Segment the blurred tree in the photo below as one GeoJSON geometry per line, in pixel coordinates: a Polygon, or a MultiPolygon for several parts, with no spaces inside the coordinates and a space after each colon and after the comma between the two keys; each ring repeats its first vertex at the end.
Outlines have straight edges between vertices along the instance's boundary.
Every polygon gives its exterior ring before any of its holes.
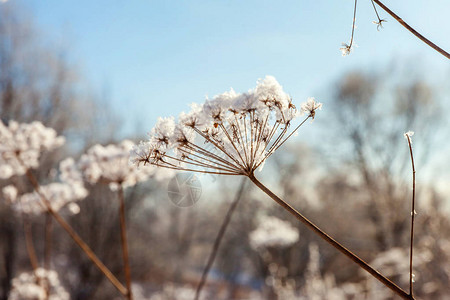
{"type": "MultiPolygon", "coordinates": [[[[74,65],[63,48],[56,46],[40,34],[32,20],[16,3],[5,3],[0,6],[0,122],[8,123],[11,119],[21,122],[41,121],[44,125],[54,128],[58,133],[69,137],[67,146],[56,152],[42,157],[39,169],[34,171],[42,183],[52,180],[52,169],[60,159],[69,153],[74,154],[92,143],[112,139],[119,123],[105,106],[101,106],[100,100],[87,90],[85,83],[81,80],[74,65]]],[[[0,228],[0,237],[2,241],[0,249],[0,280],[1,284],[0,299],[7,299],[11,279],[15,273],[15,269],[21,269],[27,266],[22,260],[23,247],[21,222],[1,198],[0,213],[1,217],[0,228]]],[[[13,178],[13,182],[23,193],[32,189],[23,178],[13,178]]],[[[34,217],[32,222],[40,225],[34,227],[35,236],[42,236],[43,220],[34,217]]],[[[36,247],[40,250],[44,248],[42,239],[35,238],[36,247]]],[[[63,238],[77,252],[73,243],[63,238]]],[[[117,220],[109,218],[110,225],[117,220]]],[[[4,186],[7,182],[0,182],[0,187],[4,186]]],[[[94,231],[90,230],[86,233],[93,235],[94,231]]],[[[92,214],[87,215],[92,218],[97,218],[92,214]]],[[[56,231],[55,235],[64,233],[56,231]]],[[[56,243],[55,248],[62,246],[56,243]]],[[[38,251],[40,257],[43,251],[38,251]]]]}

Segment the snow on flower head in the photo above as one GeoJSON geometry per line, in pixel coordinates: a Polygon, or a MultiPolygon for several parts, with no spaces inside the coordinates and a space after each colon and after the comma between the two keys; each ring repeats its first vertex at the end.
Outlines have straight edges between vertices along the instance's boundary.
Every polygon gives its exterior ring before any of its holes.
{"type": "Polygon", "coordinates": [[[315,98],[311,97],[309,98],[308,98],[307,102],[302,104],[301,109],[303,113],[306,113],[310,115],[313,120],[315,117],[315,111],[317,110],[321,110],[322,108],[322,103],[319,103],[315,101],[315,98]]]}
{"type": "MultiPolygon", "coordinates": [[[[60,181],[40,186],[40,191],[44,196],[54,211],[58,211],[67,206],[68,210],[73,214],[76,210],[75,206],[79,206],[75,202],[84,199],[88,194],[88,192],[84,186],[80,173],[73,167],[73,159],[69,158],[60,162],[60,173],[59,177],[60,181]]],[[[26,193],[21,195],[17,195],[18,193],[16,188],[12,186],[8,186],[3,189],[4,197],[10,202],[15,210],[18,211],[29,214],[40,214],[47,211],[46,207],[43,205],[41,197],[37,192],[26,193]]]]}
{"type": "Polygon", "coordinates": [[[250,175],[258,168],[262,166],[265,160],[277,150],[304,122],[307,118],[314,118],[316,109],[320,109],[322,105],[311,98],[298,110],[291,99],[274,77],[269,76],[258,81],[256,87],[243,94],[231,90],[207,100],[203,105],[195,104],[191,105],[191,111],[187,113],[181,113],[176,123],[173,118],[160,118],[155,128],[151,131],[149,140],[133,147],[131,160],[136,166],[149,164],[170,169],[229,175],[250,175]],[[306,119],[302,122],[294,123],[295,119],[306,112],[306,119]]]}
{"type": "MultiPolygon", "coordinates": [[[[106,146],[96,145],[90,148],[80,159],[78,165],[83,174],[84,178],[91,183],[104,183],[109,185],[111,189],[117,189],[119,185],[126,187],[135,185],[136,183],[147,179],[150,175],[154,174],[154,170],[147,168],[137,169],[133,166],[129,164],[130,156],[130,151],[134,145],[131,141],[125,140],[118,144],[111,144],[106,146]]],[[[160,125],[152,132],[154,139],[152,142],[162,147],[168,143],[168,139],[173,133],[174,129],[173,120],[167,119],[160,119],[158,123],[160,125]]]]}
{"type": "Polygon", "coordinates": [[[8,298],[8,299],[13,300],[66,300],[70,299],[70,295],[61,284],[59,280],[58,275],[55,271],[39,268],[34,272],[26,272],[22,273],[17,277],[12,280],[12,289],[8,298]]]}
{"type": "MultiPolygon", "coordinates": [[[[70,207],[74,201],[78,201],[83,199],[89,194],[82,184],[78,184],[61,182],[56,182],[40,186],[40,190],[47,200],[54,211],[58,211],[59,210],[67,205],[70,212],[74,211],[70,207]]],[[[40,214],[47,211],[46,207],[44,206],[38,193],[34,192],[24,194],[18,197],[18,200],[14,202],[14,208],[19,211],[29,214],[40,214]]]]}
{"type": "Polygon", "coordinates": [[[411,138],[414,134],[414,132],[413,131],[409,131],[405,133],[404,132],[404,137],[411,143],[412,143],[412,139],[411,138]]]}
{"type": "Polygon", "coordinates": [[[249,237],[251,246],[255,249],[267,248],[272,247],[286,247],[290,246],[298,241],[299,237],[299,233],[297,229],[292,226],[289,222],[281,220],[275,217],[265,216],[260,220],[258,228],[251,232],[249,237]]]}
{"type": "Polygon", "coordinates": [[[6,179],[15,175],[22,175],[30,168],[37,168],[39,164],[39,158],[42,151],[50,151],[61,146],[64,142],[64,138],[58,135],[54,129],[45,127],[42,123],[38,122],[26,123],[19,123],[14,121],[10,121],[7,127],[0,121],[0,179],[6,179]]]}
{"type": "Polygon", "coordinates": [[[16,187],[12,185],[8,185],[2,189],[3,196],[8,202],[12,203],[17,199],[18,191],[16,187]]]}

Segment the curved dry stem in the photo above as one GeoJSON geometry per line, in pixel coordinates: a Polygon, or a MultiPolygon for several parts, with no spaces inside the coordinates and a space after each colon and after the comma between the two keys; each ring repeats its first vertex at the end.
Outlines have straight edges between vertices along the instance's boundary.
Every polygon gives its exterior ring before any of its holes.
{"type": "Polygon", "coordinates": [[[313,231],[324,240],[353,261],[394,292],[399,296],[405,299],[415,299],[390,280],[384,276],[352,252],[343,246],[335,240],[309,220],[287,203],[276,195],[259,181],[253,174],[249,174],[248,176],[251,181],[276,202],[300,221],[313,231]]]}
{"type": "Polygon", "coordinates": [[[39,268],[38,260],[36,255],[32,234],[31,224],[29,219],[25,212],[22,211],[21,216],[22,214],[23,225],[26,247],[30,262],[34,272],[39,268]]]}
{"type": "Polygon", "coordinates": [[[46,214],[45,221],[45,235],[44,256],[44,268],[48,270],[49,269],[50,269],[51,258],[52,246],[52,242],[53,224],[51,215],[47,212],[46,214]]]}
{"type": "Polygon", "coordinates": [[[401,18],[392,11],[381,2],[381,1],[377,0],[373,0],[374,2],[389,14],[404,27],[422,41],[435,50],[447,58],[450,59],[450,54],[442,49],[422,35],[409,25],[401,18]]]}
{"type": "Polygon", "coordinates": [[[38,183],[36,179],[29,169],[27,169],[26,174],[34,189],[39,195],[41,200],[47,211],[61,226],[70,236],[81,249],[85,252],[88,257],[105,276],[116,288],[122,295],[127,295],[127,290],[120,282],[104,264],[100,260],[91,249],[81,238],[69,224],[52,208],[48,200],[45,196],[41,191],[38,183]]]}
{"type": "Polygon", "coordinates": [[[197,287],[196,292],[194,299],[197,300],[199,299],[201,291],[205,283],[209,272],[213,264],[219,248],[221,242],[229,223],[237,205],[243,193],[245,185],[246,178],[243,178],[238,191],[234,200],[228,210],[224,220],[220,228],[215,240],[210,254],[206,265],[203,271],[201,279],[197,287]]]}
{"type": "Polygon", "coordinates": [[[350,50],[352,47],[354,37],[354,33],[356,20],[357,4],[357,0],[355,0],[354,5],[353,19],[352,24],[352,28],[351,37],[349,45],[350,50]]]}
{"type": "Polygon", "coordinates": [[[127,289],[127,293],[126,295],[127,299],[132,300],[133,298],[131,286],[131,276],[129,260],[126,229],[125,216],[125,212],[124,193],[122,185],[120,184],[118,189],[119,207],[120,223],[121,235],[122,249],[124,269],[127,289]]]}
{"type": "Polygon", "coordinates": [[[414,220],[416,212],[415,211],[415,193],[416,173],[413,154],[412,148],[411,139],[409,135],[406,135],[410,152],[411,161],[412,167],[412,172],[413,190],[412,194],[411,211],[411,222],[410,243],[410,262],[409,260],[410,266],[410,275],[409,273],[410,279],[410,295],[413,296],[413,253],[414,231],[414,220]]]}

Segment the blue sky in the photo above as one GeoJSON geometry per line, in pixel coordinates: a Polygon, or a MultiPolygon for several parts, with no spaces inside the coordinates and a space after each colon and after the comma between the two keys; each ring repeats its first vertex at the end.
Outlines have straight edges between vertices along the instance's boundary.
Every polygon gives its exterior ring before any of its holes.
{"type": "MultiPolygon", "coordinates": [[[[274,75],[296,101],[302,102],[309,96],[315,96],[326,103],[326,99],[319,98],[335,79],[346,70],[359,69],[369,71],[389,66],[394,67],[413,64],[426,78],[449,76],[449,61],[421,42],[380,9],[379,14],[388,21],[379,33],[372,21],[376,19],[370,1],[359,1],[355,39],[358,48],[348,57],[342,57],[339,50],[342,42],[349,42],[351,28],[353,1],[327,1],[207,0],[90,1],[31,0],[18,2],[34,18],[43,33],[67,47],[72,60],[76,61],[80,72],[93,89],[99,91],[106,90],[111,99],[110,104],[124,121],[123,134],[141,136],[151,129],[158,116],[176,115],[183,110],[187,110],[190,102],[202,102],[206,95],[213,96],[232,87],[239,92],[254,87],[256,79],[269,75],[274,75]]],[[[450,2],[446,0],[424,1],[389,1],[384,3],[419,31],[446,50],[450,52],[450,2]]]]}

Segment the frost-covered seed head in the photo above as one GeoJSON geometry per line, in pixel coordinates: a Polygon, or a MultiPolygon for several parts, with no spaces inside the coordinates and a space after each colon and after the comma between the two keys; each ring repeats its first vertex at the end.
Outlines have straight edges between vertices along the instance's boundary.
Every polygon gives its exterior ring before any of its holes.
{"type": "MultiPolygon", "coordinates": [[[[111,189],[116,190],[121,185],[125,187],[133,186],[138,182],[145,180],[151,175],[155,175],[155,169],[147,168],[138,169],[129,164],[130,156],[130,151],[134,145],[130,140],[125,140],[118,144],[111,144],[106,146],[96,145],[89,149],[80,159],[78,166],[86,180],[93,184],[100,182],[109,185],[111,189]]],[[[169,139],[173,136],[174,128],[174,123],[172,119],[160,119],[158,123],[160,126],[152,131],[152,143],[161,148],[165,148],[169,143],[169,139]]],[[[145,156],[147,154],[141,149],[141,155],[145,156]]],[[[147,145],[142,145],[141,148],[147,148],[147,145]]],[[[164,176],[159,172],[158,176],[164,176]]]]}
{"type": "Polygon", "coordinates": [[[414,132],[413,131],[409,131],[405,133],[404,132],[404,136],[408,142],[412,144],[412,137],[414,134],[414,132]]]}
{"type": "Polygon", "coordinates": [[[12,289],[8,298],[8,299],[13,300],[69,300],[70,296],[61,284],[59,280],[58,275],[55,271],[39,268],[34,272],[24,272],[12,280],[12,289]]]}
{"type": "Polygon", "coordinates": [[[350,45],[346,43],[342,43],[342,47],[340,49],[342,56],[347,56],[352,52],[354,48],[353,45],[350,45]]]}
{"type": "MultiPolygon", "coordinates": [[[[60,181],[40,186],[40,191],[54,211],[58,211],[64,207],[67,207],[72,214],[75,210],[76,212],[75,206],[79,207],[75,202],[84,199],[88,194],[88,192],[84,186],[81,175],[74,165],[74,160],[71,158],[63,160],[60,164],[60,173],[59,177],[60,181]]],[[[18,195],[17,189],[11,185],[3,188],[3,195],[11,203],[13,208],[17,211],[29,214],[35,214],[37,215],[47,211],[46,207],[43,205],[41,197],[37,192],[26,193],[21,195],[18,195]]]]}
{"type": "Polygon", "coordinates": [[[153,165],[170,169],[229,175],[249,175],[264,164],[265,160],[271,155],[309,118],[314,118],[316,110],[321,108],[322,104],[316,102],[312,97],[298,111],[289,95],[284,92],[281,86],[274,77],[269,76],[257,82],[256,88],[240,94],[232,90],[209,99],[202,105],[192,103],[190,112],[180,114],[177,122],[172,118],[160,118],[150,134],[149,140],[136,145],[132,151],[131,162],[137,165],[153,165]],[[292,126],[294,120],[306,112],[306,119],[296,127],[292,126]]]}
{"type": "Polygon", "coordinates": [[[10,121],[7,127],[0,121],[0,179],[7,179],[15,175],[23,175],[27,169],[39,167],[39,157],[43,151],[50,151],[63,145],[64,141],[64,137],[58,136],[54,129],[45,127],[42,123],[38,122],[26,123],[19,123],[14,121],[10,121]]]}
{"type": "MultiPolygon", "coordinates": [[[[40,190],[54,211],[58,211],[62,208],[69,205],[75,201],[83,200],[88,194],[88,192],[82,184],[78,183],[56,182],[40,186],[40,190]]],[[[47,211],[46,207],[43,204],[40,196],[36,191],[31,193],[28,193],[18,196],[16,201],[13,202],[13,209],[29,214],[35,214],[37,215],[47,211]]],[[[71,211],[70,206],[69,209],[71,211]]]]}

